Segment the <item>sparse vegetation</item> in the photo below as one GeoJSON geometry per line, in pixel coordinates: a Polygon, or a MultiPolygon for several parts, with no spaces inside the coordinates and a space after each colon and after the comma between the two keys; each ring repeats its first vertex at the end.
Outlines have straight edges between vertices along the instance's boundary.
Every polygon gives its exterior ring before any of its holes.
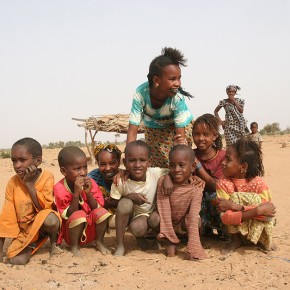
{"type": "Polygon", "coordinates": [[[10,150],[6,149],[1,149],[0,152],[0,158],[3,159],[7,158],[11,158],[11,154],[10,150]]]}

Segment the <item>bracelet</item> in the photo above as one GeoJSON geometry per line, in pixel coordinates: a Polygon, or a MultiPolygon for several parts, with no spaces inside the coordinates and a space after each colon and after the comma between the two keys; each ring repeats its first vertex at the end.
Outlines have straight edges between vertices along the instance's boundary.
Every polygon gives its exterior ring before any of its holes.
{"type": "Polygon", "coordinates": [[[196,171],[199,171],[202,167],[201,161],[200,163],[199,161],[196,165],[196,171]]]}

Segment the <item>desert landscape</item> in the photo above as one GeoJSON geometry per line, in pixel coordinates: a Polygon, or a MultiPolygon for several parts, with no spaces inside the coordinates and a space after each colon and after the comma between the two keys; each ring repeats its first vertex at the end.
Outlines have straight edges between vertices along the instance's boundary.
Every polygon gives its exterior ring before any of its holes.
{"type": "MultiPolygon", "coordinates": [[[[73,257],[66,245],[62,243],[63,254],[49,258],[49,245],[48,241],[32,258],[26,266],[18,266],[0,263],[0,288],[4,290],[25,289],[143,289],[290,289],[290,221],[289,217],[290,209],[290,195],[288,191],[290,187],[290,135],[280,135],[278,136],[266,136],[263,143],[264,163],[266,173],[264,177],[272,192],[274,203],[277,209],[277,223],[274,229],[274,241],[278,248],[276,251],[268,253],[262,252],[257,246],[245,246],[227,256],[223,256],[219,253],[225,242],[206,238],[201,239],[208,258],[201,261],[189,261],[183,260],[185,248],[185,244],[181,244],[178,248],[178,255],[173,258],[167,258],[164,253],[164,248],[143,252],[138,249],[134,239],[128,231],[125,238],[127,252],[124,257],[104,256],[96,251],[93,244],[82,248],[82,258],[73,257]]],[[[56,182],[62,178],[57,161],[57,155],[60,149],[44,149],[42,168],[54,172],[56,182]]],[[[0,159],[0,204],[2,208],[7,181],[15,173],[10,159],[0,159]]],[[[108,246],[114,251],[115,243],[115,231],[113,230],[104,238],[108,246]]],[[[10,240],[6,240],[4,250],[5,252],[10,240]]],[[[89,164],[89,171],[95,167],[89,164]]]]}

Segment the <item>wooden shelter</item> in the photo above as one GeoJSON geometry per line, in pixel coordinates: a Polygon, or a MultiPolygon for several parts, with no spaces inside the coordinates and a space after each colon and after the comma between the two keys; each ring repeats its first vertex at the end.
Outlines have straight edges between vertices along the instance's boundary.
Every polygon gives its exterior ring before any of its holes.
{"type": "MultiPolygon", "coordinates": [[[[99,131],[104,132],[114,132],[123,134],[127,134],[129,122],[129,114],[110,114],[112,115],[107,115],[93,116],[86,119],[72,118],[72,120],[82,122],[76,126],[83,127],[85,130],[85,143],[89,153],[92,164],[95,162],[94,150],[96,142],[95,139],[96,135],[99,131]],[[90,143],[88,138],[90,137],[90,143]]],[[[142,123],[138,129],[138,133],[144,133],[144,127],[142,123]]]]}

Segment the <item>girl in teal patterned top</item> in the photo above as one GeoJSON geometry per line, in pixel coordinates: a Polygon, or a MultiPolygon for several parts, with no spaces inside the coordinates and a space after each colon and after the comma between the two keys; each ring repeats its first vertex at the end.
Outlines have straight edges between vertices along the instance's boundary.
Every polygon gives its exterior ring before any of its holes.
{"type": "Polygon", "coordinates": [[[133,99],[129,122],[129,127],[127,135],[127,143],[136,140],[137,136],[138,127],[143,120],[145,127],[145,141],[152,147],[152,167],[168,167],[168,154],[174,143],[174,136],[176,136],[176,142],[187,144],[191,147],[192,141],[190,126],[193,117],[185,102],[185,97],[193,97],[188,93],[181,89],[181,71],[180,66],[186,66],[186,60],[183,55],[179,50],[171,48],[164,48],[161,55],[156,57],[151,63],[149,68],[148,81],[139,86],[136,90],[133,99]]]}

